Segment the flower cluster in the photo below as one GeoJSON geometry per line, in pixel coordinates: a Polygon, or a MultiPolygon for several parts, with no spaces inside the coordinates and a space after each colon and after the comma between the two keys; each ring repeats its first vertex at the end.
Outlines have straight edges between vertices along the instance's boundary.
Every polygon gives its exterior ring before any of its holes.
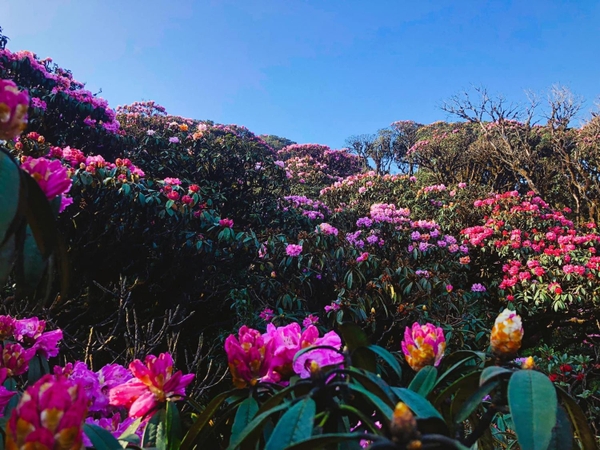
{"type": "Polygon", "coordinates": [[[225,348],[228,358],[229,366],[235,387],[243,387],[261,382],[286,383],[292,375],[297,374],[303,378],[307,378],[324,367],[343,363],[343,355],[338,351],[341,347],[341,339],[333,330],[320,337],[318,330],[312,323],[313,319],[303,331],[298,323],[293,323],[281,327],[277,327],[269,323],[265,335],[244,325],[239,329],[238,336],[230,335],[225,342],[225,348]],[[312,350],[305,350],[314,346],[326,346],[331,348],[316,348],[312,350]]]}

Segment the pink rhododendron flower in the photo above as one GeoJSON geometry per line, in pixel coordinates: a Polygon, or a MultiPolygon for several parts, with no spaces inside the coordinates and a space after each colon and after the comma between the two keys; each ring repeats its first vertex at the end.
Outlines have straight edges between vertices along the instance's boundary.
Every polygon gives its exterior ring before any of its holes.
{"type": "Polygon", "coordinates": [[[67,168],[62,165],[60,161],[56,160],[49,160],[45,158],[36,158],[26,157],[20,166],[24,171],[28,173],[34,178],[50,202],[58,196],[67,193],[70,189],[72,182],[68,174],[67,168]]]}
{"type": "Polygon", "coordinates": [[[486,292],[486,287],[479,283],[476,283],[472,285],[471,290],[473,292],[486,292]]]}
{"type": "Polygon", "coordinates": [[[281,327],[276,327],[272,324],[267,324],[267,332],[262,336],[266,345],[272,350],[273,354],[267,375],[264,380],[274,382],[286,381],[293,373],[292,363],[295,355],[301,348],[301,342],[305,337],[302,332],[299,324],[295,322],[281,327]]]}
{"type": "Polygon", "coordinates": [[[36,340],[32,347],[36,352],[38,354],[48,359],[48,358],[57,356],[59,351],[58,346],[58,342],[62,340],[63,336],[63,331],[59,329],[51,331],[42,333],[36,340]]]}
{"type": "Polygon", "coordinates": [[[142,417],[166,401],[176,401],[185,395],[185,388],[194,379],[194,374],[183,375],[181,371],[173,372],[173,359],[169,353],[162,353],[157,357],[153,355],[146,356],[145,361],[135,360],[128,366],[134,378],[109,390],[109,404],[116,406],[125,406],[129,408],[129,417],[142,417]]]}
{"type": "Polygon", "coordinates": [[[9,140],[17,136],[25,129],[27,122],[27,113],[29,105],[29,97],[26,91],[20,91],[16,84],[11,80],[0,79],[0,139],[9,140]]]}
{"type": "Polygon", "coordinates": [[[302,252],[302,245],[290,244],[289,243],[286,247],[286,254],[291,257],[295,257],[299,256],[302,252]]]}
{"type": "Polygon", "coordinates": [[[45,329],[46,322],[35,317],[17,320],[15,321],[14,336],[16,340],[23,342],[31,342],[35,340],[41,336],[45,329]]]}
{"type": "Polygon", "coordinates": [[[270,321],[275,317],[274,312],[273,310],[269,308],[265,308],[259,315],[260,318],[266,321],[270,321]]]}
{"type": "Polygon", "coordinates": [[[317,323],[318,323],[319,319],[318,317],[311,314],[304,319],[302,324],[304,327],[308,327],[317,323]]]}
{"type": "Polygon", "coordinates": [[[80,387],[84,389],[88,403],[90,411],[95,412],[103,411],[108,405],[108,398],[101,391],[97,373],[89,369],[84,362],[78,361],[74,363],[68,363],[63,367],[54,366],[54,373],[56,377],[70,380],[78,383],[80,387]]]}
{"type": "Polygon", "coordinates": [[[3,346],[0,345],[1,358],[0,367],[8,369],[8,375],[11,376],[20,375],[24,373],[28,370],[28,365],[31,359],[35,356],[36,350],[34,349],[26,349],[17,343],[7,343],[3,346]]]}
{"type": "Polygon", "coordinates": [[[174,178],[168,177],[163,180],[163,181],[165,184],[172,185],[181,185],[181,182],[179,178],[174,178]]]}
{"type": "Polygon", "coordinates": [[[45,101],[41,100],[41,99],[36,97],[32,97],[31,100],[31,105],[33,108],[37,108],[42,110],[46,110],[47,109],[47,105],[45,101]]]}
{"type": "Polygon", "coordinates": [[[6,450],[29,449],[67,449],[74,450],[82,448],[82,427],[87,411],[87,401],[83,387],[67,379],[57,379],[49,374],[44,376],[26,390],[17,406],[12,412],[6,428],[6,450]]]}
{"type": "Polygon", "coordinates": [[[234,222],[233,220],[228,218],[224,218],[219,220],[219,225],[226,228],[232,228],[234,224],[234,222]]]}
{"type": "MultiPolygon", "coordinates": [[[[336,365],[341,365],[344,361],[344,355],[332,349],[322,348],[315,348],[314,350],[310,350],[303,353],[297,357],[293,364],[294,371],[302,378],[308,378],[313,374],[319,372],[321,368],[336,365]]],[[[334,331],[327,332],[323,337],[319,338],[317,328],[312,325],[305,330],[302,336],[301,347],[304,349],[313,346],[327,346],[335,348],[337,350],[341,349],[342,344],[341,339],[334,331]]]]}
{"type": "Polygon", "coordinates": [[[333,235],[337,236],[338,234],[338,229],[327,223],[321,223],[317,228],[321,233],[329,235],[333,235]]]}
{"type": "Polygon", "coordinates": [[[15,330],[15,324],[16,320],[13,317],[5,315],[0,315],[0,340],[4,340],[8,338],[12,338],[14,334],[15,330]]]}
{"type": "Polygon", "coordinates": [[[229,368],[233,378],[233,382],[236,387],[241,388],[255,384],[263,377],[267,374],[271,363],[272,355],[272,341],[268,344],[259,331],[249,328],[245,324],[239,330],[237,339],[235,335],[229,335],[225,341],[225,349],[228,359],[229,368]]]}
{"type": "Polygon", "coordinates": [[[438,366],[443,357],[446,346],[446,341],[442,329],[430,323],[422,325],[415,322],[411,328],[406,327],[403,341],[402,342],[402,350],[408,363],[412,369],[418,372],[424,367],[429,365],[438,366]]]}
{"type": "Polygon", "coordinates": [[[356,260],[356,262],[363,262],[369,259],[369,253],[367,252],[363,252],[356,260]]]}

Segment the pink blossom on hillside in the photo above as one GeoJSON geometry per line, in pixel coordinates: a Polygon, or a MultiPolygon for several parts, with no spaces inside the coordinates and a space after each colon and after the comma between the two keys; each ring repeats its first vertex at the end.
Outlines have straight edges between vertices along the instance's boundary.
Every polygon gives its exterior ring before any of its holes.
{"type": "MultiPolygon", "coordinates": [[[[67,168],[62,165],[60,161],[56,160],[49,160],[45,158],[36,158],[26,157],[20,166],[24,171],[28,173],[34,178],[50,202],[58,196],[65,194],[70,190],[72,182],[68,174],[67,168]]],[[[60,212],[62,212],[67,205],[61,204],[60,212]]]]}
{"type": "Polygon", "coordinates": [[[0,139],[7,140],[11,139],[19,135],[25,128],[27,124],[27,114],[29,103],[29,97],[26,91],[20,91],[16,84],[11,80],[0,79],[0,139]]]}
{"type": "Polygon", "coordinates": [[[302,252],[302,245],[290,244],[289,243],[286,247],[286,254],[291,257],[295,257],[299,256],[302,252]]]}

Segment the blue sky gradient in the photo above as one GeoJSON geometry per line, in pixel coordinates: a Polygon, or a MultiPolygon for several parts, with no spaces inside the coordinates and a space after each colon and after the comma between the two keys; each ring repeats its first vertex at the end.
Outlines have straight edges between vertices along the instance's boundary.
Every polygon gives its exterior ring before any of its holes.
{"type": "Polygon", "coordinates": [[[42,57],[50,56],[61,66],[73,70],[74,76],[115,106],[139,100],[154,100],[166,107],[169,113],[188,117],[244,125],[257,134],[276,134],[302,143],[317,142],[339,149],[349,135],[373,132],[397,120],[414,120],[425,124],[449,118],[439,107],[446,98],[476,84],[517,101],[525,101],[525,89],[543,95],[554,83],[564,84],[586,99],[583,118],[600,94],[600,2],[593,0],[561,1],[473,1],[295,0],[126,0],[5,0],[0,3],[0,23],[9,39],[10,50],[30,50],[42,57]]]}

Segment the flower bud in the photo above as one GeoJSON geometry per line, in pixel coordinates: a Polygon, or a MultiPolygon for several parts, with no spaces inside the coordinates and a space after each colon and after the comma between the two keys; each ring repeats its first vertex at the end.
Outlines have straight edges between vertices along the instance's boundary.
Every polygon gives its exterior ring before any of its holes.
{"type": "Polygon", "coordinates": [[[438,366],[444,354],[446,343],[442,329],[430,323],[422,326],[415,322],[411,328],[406,327],[404,339],[402,343],[402,350],[408,363],[414,371],[419,371],[424,367],[430,365],[438,366]]]}
{"type": "Polygon", "coordinates": [[[491,332],[491,345],[492,351],[496,356],[509,357],[514,356],[521,346],[521,343],[524,332],[522,326],[521,317],[509,309],[505,309],[497,318],[491,332]]]}
{"type": "Polygon", "coordinates": [[[534,368],[535,366],[535,362],[532,356],[530,356],[524,360],[522,364],[522,369],[526,370],[530,370],[534,368]]]}
{"type": "Polygon", "coordinates": [[[412,441],[419,436],[416,419],[413,413],[405,403],[399,401],[394,410],[392,420],[390,426],[390,430],[395,441],[401,443],[407,443],[412,441]]]}

